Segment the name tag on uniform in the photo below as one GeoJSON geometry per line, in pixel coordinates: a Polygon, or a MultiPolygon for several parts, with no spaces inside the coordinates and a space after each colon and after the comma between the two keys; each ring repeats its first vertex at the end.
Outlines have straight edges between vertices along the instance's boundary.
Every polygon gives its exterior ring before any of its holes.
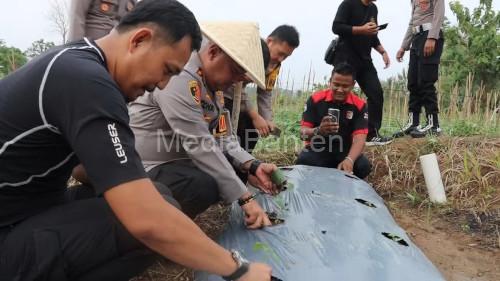
{"type": "Polygon", "coordinates": [[[228,110],[224,109],[219,116],[218,121],[217,127],[213,129],[213,135],[216,137],[222,137],[230,135],[232,133],[231,124],[230,114],[228,110]]]}

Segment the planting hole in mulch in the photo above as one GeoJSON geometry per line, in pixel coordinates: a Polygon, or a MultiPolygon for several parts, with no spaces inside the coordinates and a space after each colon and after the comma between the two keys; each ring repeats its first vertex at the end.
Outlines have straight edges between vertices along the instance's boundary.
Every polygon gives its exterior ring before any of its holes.
{"type": "Polygon", "coordinates": [[[401,245],[408,247],[409,245],[405,240],[394,234],[390,234],[390,233],[383,232],[382,235],[387,238],[395,242],[396,242],[401,245]]]}
{"type": "Polygon", "coordinates": [[[377,208],[376,205],[375,205],[372,203],[368,201],[361,199],[357,198],[359,199],[354,199],[358,202],[369,207],[373,208],[377,208]]]}
{"type": "Polygon", "coordinates": [[[274,226],[279,225],[284,223],[286,221],[283,219],[278,217],[278,214],[275,212],[266,212],[270,221],[271,221],[273,227],[274,226]]]}

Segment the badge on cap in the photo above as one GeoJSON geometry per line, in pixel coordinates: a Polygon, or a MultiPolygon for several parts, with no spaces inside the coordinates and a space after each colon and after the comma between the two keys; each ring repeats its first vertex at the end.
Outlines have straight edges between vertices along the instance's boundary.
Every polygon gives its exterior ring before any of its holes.
{"type": "Polygon", "coordinates": [[[197,81],[192,80],[192,81],[189,82],[189,89],[193,99],[197,105],[200,105],[201,101],[201,90],[199,85],[197,81]]]}
{"type": "Polygon", "coordinates": [[[351,120],[352,120],[353,116],[353,111],[347,111],[346,114],[346,119],[351,120]]]}

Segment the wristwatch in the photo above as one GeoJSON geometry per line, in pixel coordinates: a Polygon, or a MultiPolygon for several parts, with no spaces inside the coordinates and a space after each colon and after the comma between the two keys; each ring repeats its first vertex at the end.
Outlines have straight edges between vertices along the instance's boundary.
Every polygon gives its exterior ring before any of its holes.
{"type": "Polygon", "coordinates": [[[256,176],[256,172],[258,168],[262,163],[261,161],[256,159],[257,160],[252,161],[249,169],[249,173],[254,176],[256,176]]]}
{"type": "Polygon", "coordinates": [[[313,130],[313,136],[318,136],[319,134],[319,130],[320,128],[319,127],[315,127],[313,130]]]}
{"type": "Polygon", "coordinates": [[[231,281],[239,279],[241,277],[248,272],[250,263],[237,251],[233,249],[229,252],[231,252],[232,259],[237,263],[238,267],[235,272],[228,276],[222,276],[223,279],[227,281],[231,281]]]}

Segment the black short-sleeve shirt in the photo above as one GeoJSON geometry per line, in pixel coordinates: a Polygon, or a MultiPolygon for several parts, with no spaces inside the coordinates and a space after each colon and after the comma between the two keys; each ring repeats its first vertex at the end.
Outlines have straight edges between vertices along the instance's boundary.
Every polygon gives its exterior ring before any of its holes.
{"type": "MultiPolygon", "coordinates": [[[[307,100],[303,114],[301,126],[310,128],[314,128],[320,126],[322,119],[328,115],[328,109],[331,108],[339,109],[340,113],[339,128],[339,132],[333,136],[342,137],[343,150],[348,152],[352,144],[352,140],[355,135],[362,134],[368,134],[368,115],[366,102],[351,92],[343,103],[338,102],[334,100],[334,93],[331,89],[327,89],[315,93],[307,100]]],[[[312,143],[306,142],[306,146],[312,143]]]]}
{"type": "Polygon", "coordinates": [[[66,185],[73,168],[79,163],[83,163],[89,178],[97,193],[101,194],[110,188],[129,181],[146,177],[140,158],[135,150],[134,137],[129,125],[129,118],[125,98],[107,70],[104,54],[93,41],[85,40],[56,48],[37,58],[0,81],[0,226],[14,223],[57,204],[63,203],[66,185]]]}

